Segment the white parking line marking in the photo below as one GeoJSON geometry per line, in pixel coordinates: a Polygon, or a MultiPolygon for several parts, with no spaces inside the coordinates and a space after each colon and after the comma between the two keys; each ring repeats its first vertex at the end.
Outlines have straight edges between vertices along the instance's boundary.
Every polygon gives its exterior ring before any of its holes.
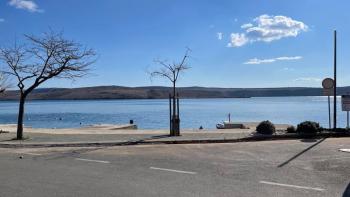
{"type": "Polygon", "coordinates": [[[339,151],[344,152],[350,152],[350,149],[339,149],[339,151]]]}
{"type": "Polygon", "coordinates": [[[179,170],[169,169],[164,168],[150,167],[150,169],[157,170],[166,171],[179,173],[190,174],[198,174],[196,172],[186,171],[179,170]]]}
{"type": "Polygon", "coordinates": [[[93,162],[100,163],[104,163],[108,164],[111,162],[108,161],[98,160],[84,159],[80,158],[76,158],[76,160],[82,161],[93,162]]]}
{"type": "Polygon", "coordinates": [[[264,184],[273,185],[287,187],[295,188],[300,189],[314,190],[317,191],[323,191],[326,189],[320,188],[307,187],[303,186],[292,185],[286,184],[278,183],[266,181],[260,181],[260,183],[264,184]]]}

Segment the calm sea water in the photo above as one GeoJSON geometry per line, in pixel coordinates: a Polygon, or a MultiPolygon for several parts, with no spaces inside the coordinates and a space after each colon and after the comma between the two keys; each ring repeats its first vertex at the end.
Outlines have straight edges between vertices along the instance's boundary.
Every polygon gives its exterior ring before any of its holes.
{"type": "MultiPolygon", "coordinates": [[[[221,99],[184,99],[180,100],[180,115],[182,128],[197,128],[202,125],[205,128],[215,128],[216,124],[227,119],[227,114],[231,112],[231,119],[234,121],[256,121],[269,120],[275,123],[281,123],[296,124],[305,120],[311,120],[320,122],[322,126],[328,127],[328,114],[327,97],[261,97],[259,98],[243,98],[221,99]]],[[[25,124],[26,125],[38,128],[60,128],[77,127],[100,123],[119,124],[128,123],[132,118],[139,128],[145,129],[168,128],[169,121],[168,100],[158,99],[160,100],[94,100],[84,101],[80,100],[74,101],[29,101],[26,103],[25,124]]],[[[4,101],[0,103],[0,123],[16,123],[18,107],[18,102],[4,101]]],[[[346,113],[341,111],[340,98],[338,100],[338,122],[339,126],[346,126],[346,113]]]]}

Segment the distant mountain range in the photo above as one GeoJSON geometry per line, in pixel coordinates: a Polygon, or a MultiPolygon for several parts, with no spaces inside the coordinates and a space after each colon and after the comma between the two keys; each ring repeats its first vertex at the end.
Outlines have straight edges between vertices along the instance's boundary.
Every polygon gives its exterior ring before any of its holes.
{"type": "MultiPolygon", "coordinates": [[[[95,87],[69,88],[42,88],[34,90],[30,95],[28,99],[35,100],[67,100],[90,99],[153,99],[168,98],[168,96],[171,91],[170,87],[153,86],[143,87],[104,86],[97,86],[95,87]]],[[[199,87],[181,87],[177,89],[182,98],[238,98],[261,97],[293,96],[322,96],[322,88],[296,87],[266,88],[221,88],[199,87]]],[[[17,100],[19,92],[14,90],[12,90],[0,95],[0,100],[17,100]]],[[[350,93],[350,86],[346,87],[338,87],[338,95],[350,93]]]]}

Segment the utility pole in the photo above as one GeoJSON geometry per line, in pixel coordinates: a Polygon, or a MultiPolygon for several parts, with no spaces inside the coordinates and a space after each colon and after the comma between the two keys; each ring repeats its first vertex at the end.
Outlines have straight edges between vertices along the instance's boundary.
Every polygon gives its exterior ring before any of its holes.
{"type": "Polygon", "coordinates": [[[328,111],[329,125],[329,129],[331,129],[331,109],[330,100],[330,96],[328,96],[328,111]]]}
{"type": "Polygon", "coordinates": [[[337,48],[336,43],[337,42],[336,38],[337,34],[335,29],[334,32],[334,109],[333,116],[334,114],[333,121],[334,131],[336,131],[337,125],[337,102],[336,98],[337,94],[337,70],[336,66],[337,62],[336,53],[337,52],[336,49],[337,48]]]}

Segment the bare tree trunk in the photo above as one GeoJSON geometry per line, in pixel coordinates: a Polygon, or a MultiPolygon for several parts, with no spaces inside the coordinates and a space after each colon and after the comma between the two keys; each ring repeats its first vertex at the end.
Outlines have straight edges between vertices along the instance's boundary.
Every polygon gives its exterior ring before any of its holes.
{"type": "Polygon", "coordinates": [[[175,119],[176,113],[176,104],[175,100],[176,90],[176,85],[174,81],[173,86],[173,116],[175,119]]]}
{"type": "Polygon", "coordinates": [[[17,132],[17,140],[19,140],[23,139],[23,122],[24,112],[24,108],[26,96],[22,93],[21,93],[20,97],[19,110],[18,115],[17,132]]]}
{"type": "Polygon", "coordinates": [[[173,127],[173,134],[174,136],[178,136],[179,135],[178,132],[179,134],[178,127],[179,127],[178,125],[177,118],[178,120],[177,114],[178,116],[177,111],[177,107],[179,106],[176,106],[176,82],[173,82],[173,125],[172,123],[173,127]]]}

